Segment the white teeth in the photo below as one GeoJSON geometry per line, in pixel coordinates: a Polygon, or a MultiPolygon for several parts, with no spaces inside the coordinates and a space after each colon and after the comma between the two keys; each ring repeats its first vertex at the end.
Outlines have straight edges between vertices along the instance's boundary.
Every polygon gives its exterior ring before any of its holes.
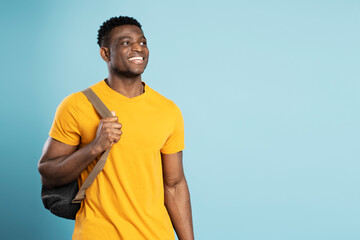
{"type": "Polygon", "coordinates": [[[134,60],[143,60],[143,57],[133,57],[128,59],[131,61],[134,60]]]}

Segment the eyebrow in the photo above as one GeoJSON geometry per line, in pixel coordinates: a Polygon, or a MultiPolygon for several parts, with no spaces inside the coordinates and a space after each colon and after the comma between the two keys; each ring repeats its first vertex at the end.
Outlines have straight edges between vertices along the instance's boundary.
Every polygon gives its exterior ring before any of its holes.
{"type": "MultiPolygon", "coordinates": [[[[117,41],[118,41],[128,38],[133,38],[130,36],[123,36],[118,38],[117,37],[117,41]]],[[[143,35],[139,37],[142,38],[146,40],[147,40],[145,36],[144,37],[143,35]]]]}

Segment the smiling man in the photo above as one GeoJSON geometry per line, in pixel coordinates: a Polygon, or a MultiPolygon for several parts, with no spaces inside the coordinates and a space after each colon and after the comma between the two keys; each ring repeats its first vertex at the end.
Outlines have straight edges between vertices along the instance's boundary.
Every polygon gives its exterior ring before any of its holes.
{"type": "Polygon", "coordinates": [[[44,186],[51,187],[63,185],[78,178],[80,185],[88,175],[102,152],[112,146],[106,165],[86,192],[86,196],[76,217],[73,239],[80,240],[118,239],[131,240],[167,240],[175,238],[173,228],[181,240],[194,238],[193,232],[189,192],[182,165],[182,151],[184,147],[184,128],[181,112],[175,104],[152,89],[142,81],[141,75],[145,70],[149,57],[147,42],[139,22],[131,17],[113,17],[102,24],[98,33],[98,41],[101,57],[107,64],[109,74],[106,79],[90,87],[113,113],[113,117],[100,119],[94,108],[82,92],[74,93],[63,100],[58,109],[38,166],[44,186]]]}

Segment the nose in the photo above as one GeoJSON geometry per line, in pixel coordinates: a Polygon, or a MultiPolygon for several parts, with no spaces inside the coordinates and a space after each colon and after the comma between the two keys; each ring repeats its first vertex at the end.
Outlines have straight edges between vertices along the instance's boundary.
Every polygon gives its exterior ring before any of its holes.
{"type": "Polygon", "coordinates": [[[141,52],[143,50],[142,47],[139,43],[133,43],[132,47],[132,51],[136,51],[141,52]]]}

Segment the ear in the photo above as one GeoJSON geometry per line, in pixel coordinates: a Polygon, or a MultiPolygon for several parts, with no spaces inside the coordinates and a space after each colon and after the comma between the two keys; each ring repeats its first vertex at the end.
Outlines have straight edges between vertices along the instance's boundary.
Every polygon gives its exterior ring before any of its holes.
{"type": "Polygon", "coordinates": [[[104,61],[108,62],[110,61],[110,57],[109,48],[105,47],[101,47],[100,50],[100,54],[102,58],[104,61]]]}

